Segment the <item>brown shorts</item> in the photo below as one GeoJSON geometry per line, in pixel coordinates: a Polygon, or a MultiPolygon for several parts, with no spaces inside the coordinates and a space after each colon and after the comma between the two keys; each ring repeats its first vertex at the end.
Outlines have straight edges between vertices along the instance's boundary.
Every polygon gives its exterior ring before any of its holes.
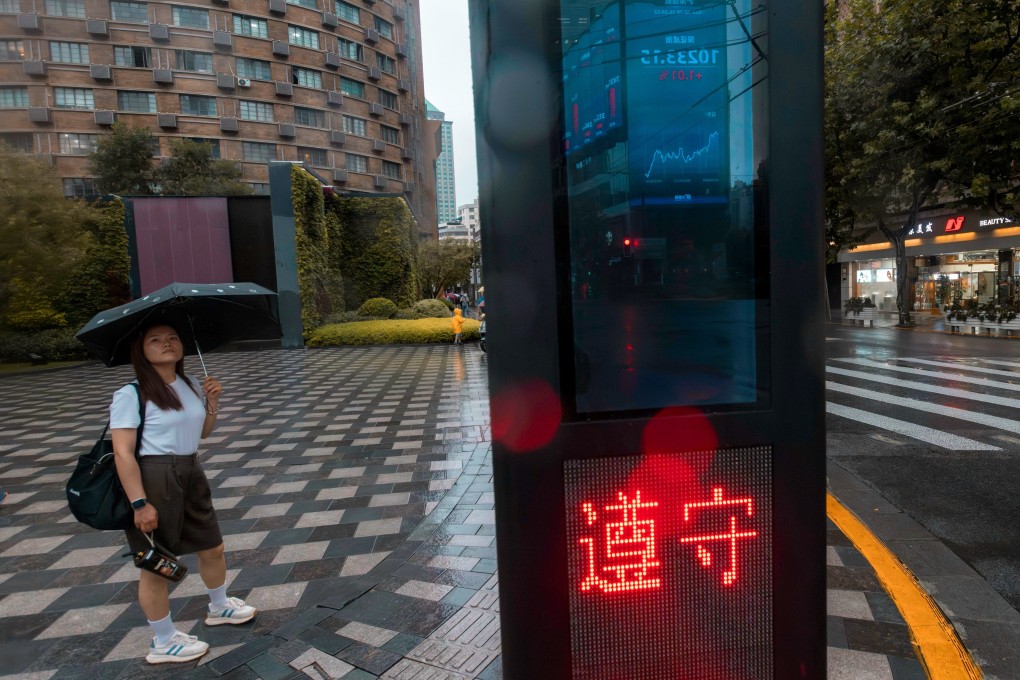
{"type": "MultiPolygon", "coordinates": [[[[167,550],[178,556],[217,547],[223,541],[215,511],[212,504],[211,491],[207,478],[196,454],[186,456],[179,455],[140,456],[138,460],[147,501],[154,506],[158,513],[158,527],[154,534],[155,541],[167,550]]],[[[133,525],[125,532],[131,549],[135,551],[146,550],[150,547],[148,539],[133,525]]]]}

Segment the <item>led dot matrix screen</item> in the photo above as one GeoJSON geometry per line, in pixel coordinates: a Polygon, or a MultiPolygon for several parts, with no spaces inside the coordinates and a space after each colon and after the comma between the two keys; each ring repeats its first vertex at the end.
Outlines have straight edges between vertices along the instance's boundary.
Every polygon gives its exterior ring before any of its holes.
{"type": "Polygon", "coordinates": [[[565,461],[565,483],[572,674],[576,680],[772,680],[771,446],[669,455],[644,455],[565,461]]]}

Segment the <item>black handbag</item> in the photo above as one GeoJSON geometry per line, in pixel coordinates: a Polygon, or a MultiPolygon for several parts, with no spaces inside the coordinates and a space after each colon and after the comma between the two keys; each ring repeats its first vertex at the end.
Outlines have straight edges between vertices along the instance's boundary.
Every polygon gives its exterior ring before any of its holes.
{"type": "MultiPolygon", "coordinates": [[[[70,511],[78,521],[98,530],[124,530],[133,526],[133,511],[121,484],[116,467],[112,441],[105,438],[109,427],[109,420],[101,436],[89,453],[80,456],[75,469],[65,487],[70,511]]],[[[136,458],[140,449],[144,422],[144,407],[138,385],[132,383],[138,395],[141,421],[137,431],[135,450],[136,458]]]]}

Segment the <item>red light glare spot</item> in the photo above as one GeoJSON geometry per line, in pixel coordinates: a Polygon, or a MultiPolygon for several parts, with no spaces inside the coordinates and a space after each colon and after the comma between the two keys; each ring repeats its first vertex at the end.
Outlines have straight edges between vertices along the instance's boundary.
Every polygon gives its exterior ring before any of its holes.
{"type": "MultiPolygon", "coordinates": [[[[661,580],[650,576],[649,572],[661,564],[656,558],[655,519],[638,519],[638,511],[656,508],[659,504],[653,501],[641,502],[641,492],[637,491],[631,501],[624,492],[618,492],[618,502],[605,507],[605,511],[622,513],[622,521],[606,522],[602,551],[596,549],[596,537],[589,536],[579,539],[579,543],[586,547],[588,569],[586,578],[580,585],[580,590],[586,592],[595,588],[607,593],[654,589],[661,587],[661,580]]],[[[590,526],[597,516],[590,502],[583,502],[582,509],[590,526]]]]}
{"type": "MultiPolygon", "coordinates": [[[[736,582],[738,574],[738,539],[748,539],[757,537],[758,533],[754,530],[737,530],[737,515],[729,515],[729,531],[678,539],[681,544],[695,544],[697,558],[704,568],[711,567],[712,553],[702,544],[714,542],[727,543],[729,548],[729,568],[723,571],[721,578],[723,585],[729,586],[736,582]]],[[[752,498],[724,499],[724,491],[720,486],[712,490],[712,501],[685,503],[683,507],[683,517],[685,522],[690,521],[692,509],[700,511],[712,509],[731,508],[738,506],[746,506],[746,515],[751,518],[754,514],[752,498]]]]}
{"type": "Polygon", "coordinates": [[[639,242],[636,238],[633,242],[634,247],[635,246],[638,246],[639,242]]]}
{"type": "MultiPolygon", "coordinates": [[[[643,451],[646,455],[665,454],[674,454],[680,452],[713,452],[718,444],[718,437],[709,419],[699,410],[688,407],[670,407],[659,412],[648,422],[643,434],[643,451]]],[[[690,459],[699,474],[708,468],[715,454],[707,453],[690,459]]]]}
{"type": "Polygon", "coordinates": [[[623,242],[625,246],[630,246],[632,242],[630,238],[625,238],[623,242]]]}
{"type": "Polygon", "coordinates": [[[633,351],[634,348],[632,344],[628,344],[627,346],[626,344],[626,349],[629,351],[633,351]]]}
{"type": "Polygon", "coordinates": [[[526,452],[538,449],[552,441],[558,430],[562,416],[562,408],[558,396],[549,385],[537,378],[504,389],[491,398],[491,423],[493,439],[501,443],[513,452],[526,452]]]}

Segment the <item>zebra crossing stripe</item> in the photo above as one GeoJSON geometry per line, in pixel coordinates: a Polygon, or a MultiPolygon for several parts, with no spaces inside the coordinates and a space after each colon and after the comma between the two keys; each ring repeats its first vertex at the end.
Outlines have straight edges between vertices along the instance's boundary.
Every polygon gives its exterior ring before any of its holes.
{"type": "Polygon", "coordinates": [[[944,448],[956,451],[1000,451],[1001,448],[989,445],[984,443],[908,422],[829,402],[826,402],[826,411],[831,414],[850,419],[869,425],[893,432],[944,448]]]}
{"type": "Polygon", "coordinates": [[[960,363],[938,361],[922,359],[906,358],[896,358],[897,361],[944,367],[974,372],[1001,376],[1020,380],[1020,372],[988,368],[976,366],[972,366],[960,363]]]}
{"type": "MultiPolygon", "coordinates": [[[[893,386],[906,388],[917,391],[934,393],[945,396],[950,396],[999,405],[1020,408],[1020,399],[977,393],[964,390],[887,377],[881,375],[833,367],[827,367],[827,373],[846,376],[893,386]]],[[[896,397],[887,397],[892,400],[896,397]]]]}
{"type": "MultiPolygon", "coordinates": [[[[1006,431],[1020,434],[1020,421],[1013,420],[965,410],[960,408],[948,407],[927,402],[903,397],[895,397],[895,405],[910,408],[961,420],[972,422],[1006,431]]],[[[845,385],[827,380],[826,388],[833,391],[860,397],[880,402],[884,405],[889,404],[889,394],[845,385]]]]}
{"type": "Polygon", "coordinates": [[[1020,392],[1020,385],[1013,384],[981,378],[976,378],[957,374],[923,370],[923,369],[899,366],[868,359],[854,359],[836,359],[836,361],[846,362],[862,366],[878,368],[883,370],[904,373],[929,378],[935,378],[954,382],[972,384],[992,388],[1020,392]]]}

